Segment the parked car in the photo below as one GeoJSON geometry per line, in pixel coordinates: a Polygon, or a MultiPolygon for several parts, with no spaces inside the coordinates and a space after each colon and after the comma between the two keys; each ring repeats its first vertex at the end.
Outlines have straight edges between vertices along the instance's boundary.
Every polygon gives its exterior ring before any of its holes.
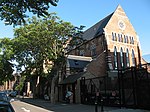
{"type": "Polygon", "coordinates": [[[0,92],[0,101],[4,101],[9,102],[9,99],[6,93],[1,91],[0,92]]]}
{"type": "Polygon", "coordinates": [[[6,90],[3,92],[5,92],[7,96],[9,96],[12,90],[6,90]]]}
{"type": "Polygon", "coordinates": [[[0,112],[15,112],[15,111],[10,103],[5,101],[0,100],[0,112]]]}
{"type": "Polygon", "coordinates": [[[11,91],[9,95],[11,97],[16,97],[17,95],[17,91],[11,91]]]}
{"type": "Polygon", "coordinates": [[[0,112],[15,112],[11,104],[10,103],[9,97],[7,96],[6,92],[0,91],[0,112]]]}

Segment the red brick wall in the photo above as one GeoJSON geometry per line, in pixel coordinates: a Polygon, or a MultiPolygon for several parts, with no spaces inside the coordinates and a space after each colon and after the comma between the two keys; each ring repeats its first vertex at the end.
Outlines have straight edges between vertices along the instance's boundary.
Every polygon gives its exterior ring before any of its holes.
{"type": "Polygon", "coordinates": [[[80,50],[84,50],[84,56],[91,57],[91,45],[94,44],[96,45],[96,52],[97,56],[104,51],[104,48],[106,44],[104,40],[104,35],[102,35],[100,36],[89,41],[88,41],[75,49],[74,49],[68,53],[71,55],[79,55],[80,53],[79,54],[80,50]]]}
{"type": "Polygon", "coordinates": [[[70,52],[69,54],[75,55],[79,55],[80,50],[84,50],[85,54],[84,56],[92,57],[91,54],[91,48],[90,48],[92,44],[95,44],[96,46],[96,56],[93,57],[93,61],[87,66],[87,71],[88,71],[97,77],[106,75],[107,67],[106,56],[106,52],[104,52],[106,48],[106,44],[105,40],[104,35],[102,35],[98,37],[93,39],[92,40],[87,42],[79,47],[78,47],[70,52]]]}
{"type": "Polygon", "coordinates": [[[104,52],[102,53],[90,63],[87,67],[87,71],[88,71],[97,77],[103,76],[107,75],[106,70],[107,72],[107,66],[105,58],[106,56],[106,52],[104,52]]]}

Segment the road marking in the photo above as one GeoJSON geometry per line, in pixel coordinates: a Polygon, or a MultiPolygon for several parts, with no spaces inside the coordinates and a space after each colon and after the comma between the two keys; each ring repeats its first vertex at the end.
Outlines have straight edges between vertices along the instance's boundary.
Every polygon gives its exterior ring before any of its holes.
{"type": "Polygon", "coordinates": [[[30,112],[30,110],[25,109],[27,108],[22,107],[21,109],[25,111],[26,112],[30,112]]]}

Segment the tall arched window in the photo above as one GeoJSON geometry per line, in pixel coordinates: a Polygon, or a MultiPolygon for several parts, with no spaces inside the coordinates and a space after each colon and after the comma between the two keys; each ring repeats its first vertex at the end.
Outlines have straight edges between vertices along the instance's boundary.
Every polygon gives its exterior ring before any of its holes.
{"type": "Polygon", "coordinates": [[[115,45],[114,50],[114,69],[117,69],[118,65],[117,58],[117,49],[115,45]]]}
{"type": "Polygon", "coordinates": [[[124,59],[123,54],[123,50],[121,46],[120,53],[120,60],[121,68],[125,67],[124,66],[124,60],[123,62],[124,59]]]}
{"type": "Polygon", "coordinates": [[[132,44],[132,40],[131,36],[129,36],[130,42],[130,44],[132,44]]]}
{"type": "Polygon", "coordinates": [[[135,66],[135,56],[133,48],[132,51],[132,65],[135,66]]]}
{"type": "Polygon", "coordinates": [[[92,42],[91,49],[91,55],[92,57],[96,56],[96,45],[93,43],[92,42]]]}
{"type": "Polygon", "coordinates": [[[117,41],[117,34],[115,32],[115,37],[114,41],[117,41]]]}
{"type": "Polygon", "coordinates": [[[126,43],[128,43],[128,36],[126,36],[126,43]]]}
{"type": "Polygon", "coordinates": [[[120,41],[123,42],[123,35],[121,33],[120,37],[120,41]]]}
{"type": "Polygon", "coordinates": [[[132,37],[132,44],[134,44],[134,37],[132,37]]]}
{"type": "Polygon", "coordinates": [[[120,42],[121,41],[120,34],[118,34],[118,41],[120,42]]]}
{"type": "Polygon", "coordinates": [[[112,31],[112,39],[114,42],[115,38],[115,35],[112,31]]]}
{"type": "Polygon", "coordinates": [[[126,53],[126,63],[127,67],[130,67],[129,54],[129,50],[127,48],[126,53]]]}
{"type": "Polygon", "coordinates": [[[128,42],[126,40],[126,35],[124,35],[124,43],[128,42]]]}

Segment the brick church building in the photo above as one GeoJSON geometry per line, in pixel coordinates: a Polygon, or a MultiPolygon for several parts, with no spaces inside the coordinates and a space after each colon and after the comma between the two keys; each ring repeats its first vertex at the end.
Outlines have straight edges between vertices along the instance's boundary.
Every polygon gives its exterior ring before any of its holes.
{"type": "MultiPolygon", "coordinates": [[[[60,82],[60,85],[64,87],[61,88],[68,88],[68,87],[72,89],[74,95],[73,98],[73,102],[77,103],[81,103],[80,83],[80,79],[84,76],[86,80],[87,79],[106,76],[113,80],[117,77],[118,71],[118,69],[123,69],[134,66],[139,66],[144,63],[147,63],[143,61],[142,56],[139,38],[134,28],[128,18],[126,14],[120,5],[119,4],[115,11],[98,22],[94,25],[92,26],[84,32],[82,37],[84,41],[81,45],[77,46],[69,51],[67,56],[67,60],[66,73],[65,75],[60,82]]],[[[64,94],[63,93],[59,93],[60,95],[59,99],[63,99],[64,94]]]]}

